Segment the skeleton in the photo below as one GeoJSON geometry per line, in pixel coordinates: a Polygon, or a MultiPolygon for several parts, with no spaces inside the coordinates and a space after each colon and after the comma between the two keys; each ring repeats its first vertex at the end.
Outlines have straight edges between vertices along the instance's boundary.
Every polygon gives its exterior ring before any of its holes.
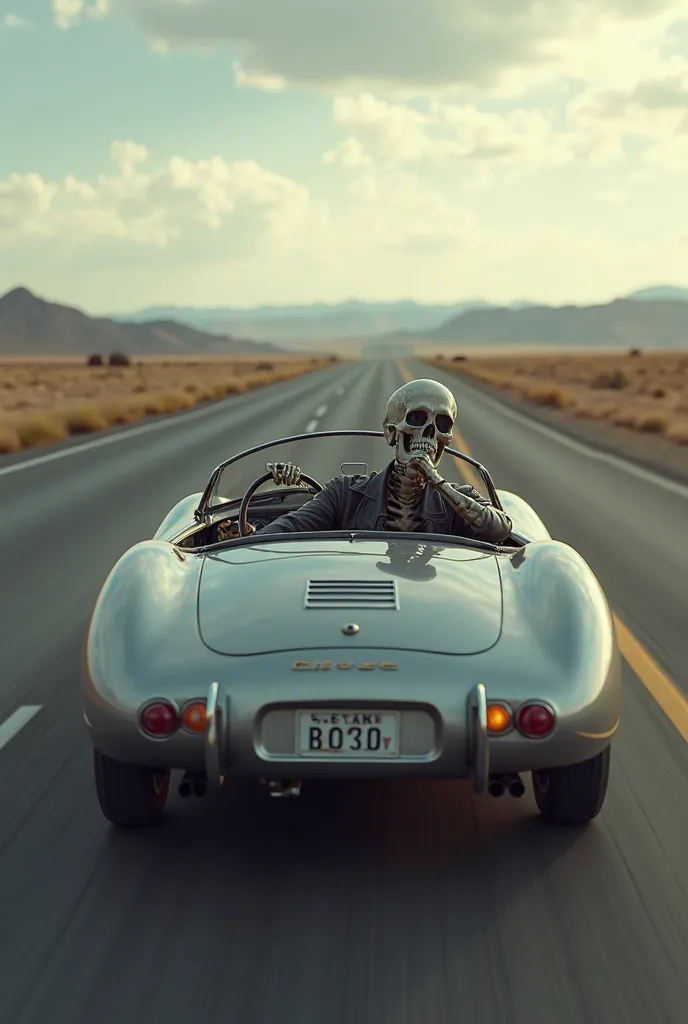
{"type": "MultiPolygon", "coordinates": [[[[389,446],[396,449],[388,480],[386,517],[389,529],[411,533],[422,526],[421,506],[425,487],[429,485],[438,490],[449,505],[477,534],[497,524],[497,532],[508,518],[496,509],[472,486],[450,484],[437,470],[445,448],[451,443],[457,410],[454,396],[443,384],[429,379],[418,379],[405,384],[394,392],[389,400],[383,423],[383,434],[389,446]]],[[[301,469],[288,462],[266,464],[277,485],[297,486],[301,484],[301,469]]],[[[220,540],[237,535],[236,525],[224,524],[217,530],[220,540]]]]}

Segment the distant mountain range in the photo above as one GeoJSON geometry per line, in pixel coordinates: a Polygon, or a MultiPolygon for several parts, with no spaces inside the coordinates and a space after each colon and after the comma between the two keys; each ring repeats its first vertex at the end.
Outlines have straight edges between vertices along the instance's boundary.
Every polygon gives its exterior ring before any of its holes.
{"type": "MultiPolygon", "coordinates": [[[[476,341],[503,341],[510,331],[505,326],[514,313],[514,322],[525,325],[524,310],[557,310],[557,319],[568,319],[571,311],[578,309],[605,309],[614,305],[583,307],[567,306],[549,307],[524,299],[501,306],[478,298],[449,304],[424,304],[411,300],[379,303],[354,300],[333,304],[319,303],[289,306],[264,306],[248,309],[227,307],[205,308],[165,306],[148,308],[129,314],[114,314],[111,319],[121,322],[145,323],[152,320],[171,319],[189,324],[202,331],[223,332],[267,340],[291,348],[306,347],[318,342],[330,347],[333,342],[349,341],[366,343],[366,349],[386,341],[419,338],[430,335],[437,340],[448,329],[451,335],[459,321],[463,325],[455,340],[465,340],[463,329],[479,328],[476,341]],[[490,314],[499,314],[496,320],[490,318],[490,314]]],[[[631,293],[623,298],[628,301],[688,301],[688,289],[671,286],[656,286],[631,293]]],[[[549,340],[557,340],[558,330],[549,340]]],[[[611,343],[609,335],[603,340],[611,343]]]]}
{"type": "Polygon", "coordinates": [[[499,308],[488,310],[473,310],[452,318],[434,330],[421,333],[401,332],[368,342],[366,355],[381,355],[411,342],[415,348],[461,344],[548,344],[663,348],[688,347],[688,294],[682,299],[655,299],[651,297],[618,299],[606,304],[587,306],[532,306],[518,310],[499,308]]]}
{"type": "Polygon", "coordinates": [[[0,297],[0,355],[78,354],[120,352],[156,355],[193,354],[268,354],[288,350],[335,351],[353,355],[383,356],[436,346],[542,343],[591,346],[688,347],[688,288],[653,286],[604,304],[551,306],[525,300],[501,307],[480,299],[443,305],[426,305],[408,300],[386,303],[348,302],[330,305],[260,307],[255,309],[158,307],[127,315],[92,317],[75,308],[43,300],[22,286],[0,297]]]}
{"type": "Polygon", "coordinates": [[[166,355],[184,354],[217,355],[259,354],[282,351],[271,343],[260,344],[226,335],[204,332],[190,325],[167,318],[156,319],[139,324],[116,322],[110,319],[90,317],[77,309],[41,299],[25,288],[19,287],[0,297],[0,355],[86,355],[92,353],[108,354],[115,351],[131,354],[166,355]]]}
{"type": "MultiPolygon", "coordinates": [[[[399,330],[422,331],[434,329],[453,317],[467,311],[494,308],[493,304],[480,299],[448,304],[425,305],[411,300],[383,303],[371,303],[355,300],[334,304],[317,303],[310,305],[280,306],[264,306],[251,309],[175,307],[153,307],[129,314],[113,314],[112,320],[140,323],[158,319],[172,319],[190,324],[201,330],[224,332],[267,340],[290,347],[315,343],[374,337],[399,330]]],[[[528,303],[515,302],[508,308],[520,308],[528,303]]]]}

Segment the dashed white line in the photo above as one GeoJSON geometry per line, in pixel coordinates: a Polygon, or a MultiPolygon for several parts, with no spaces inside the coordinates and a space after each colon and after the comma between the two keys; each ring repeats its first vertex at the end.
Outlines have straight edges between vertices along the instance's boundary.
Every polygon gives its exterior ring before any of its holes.
{"type": "Polygon", "coordinates": [[[318,422],[315,418],[314,420],[310,421],[306,428],[306,432],[314,432],[318,426],[318,422]]]}
{"type": "Polygon", "coordinates": [[[320,417],[324,416],[327,411],[327,406],[322,405],[324,406],[321,406],[316,410],[315,415],[318,418],[322,418],[320,417]]]}
{"type": "Polygon", "coordinates": [[[42,708],[42,706],[20,706],[0,727],[0,749],[1,751],[42,708]]]}

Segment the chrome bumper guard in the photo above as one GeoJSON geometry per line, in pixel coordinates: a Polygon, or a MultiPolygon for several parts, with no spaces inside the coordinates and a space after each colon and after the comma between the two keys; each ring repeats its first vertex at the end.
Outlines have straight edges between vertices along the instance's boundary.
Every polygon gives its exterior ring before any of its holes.
{"type": "Polygon", "coordinates": [[[470,694],[468,711],[469,723],[469,735],[471,739],[472,751],[472,777],[475,793],[484,793],[487,789],[489,778],[489,752],[487,726],[487,711],[486,690],[484,684],[478,683],[470,694]]]}
{"type": "Polygon", "coordinates": [[[209,788],[215,789],[224,785],[225,779],[225,769],[220,745],[223,725],[222,720],[222,710],[219,703],[219,686],[218,682],[213,682],[210,687],[206,704],[205,757],[206,773],[209,788]]]}

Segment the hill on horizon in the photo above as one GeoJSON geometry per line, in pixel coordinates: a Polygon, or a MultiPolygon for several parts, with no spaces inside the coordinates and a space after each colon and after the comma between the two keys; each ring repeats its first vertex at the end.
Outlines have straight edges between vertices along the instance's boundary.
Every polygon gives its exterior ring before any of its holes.
{"type": "Polygon", "coordinates": [[[187,324],[170,319],[162,319],[138,324],[118,323],[108,318],[92,317],[73,307],[46,301],[20,285],[0,297],[0,355],[86,355],[97,352],[105,354],[115,351],[143,355],[258,355],[282,352],[279,347],[270,343],[260,343],[201,331],[187,324]]]}
{"type": "Polygon", "coordinates": [[[626,298],[638,301],[669,300],[688,301],[688,288],[670,285],[661,285],[644,288],[630,293],[626,298]]]}

